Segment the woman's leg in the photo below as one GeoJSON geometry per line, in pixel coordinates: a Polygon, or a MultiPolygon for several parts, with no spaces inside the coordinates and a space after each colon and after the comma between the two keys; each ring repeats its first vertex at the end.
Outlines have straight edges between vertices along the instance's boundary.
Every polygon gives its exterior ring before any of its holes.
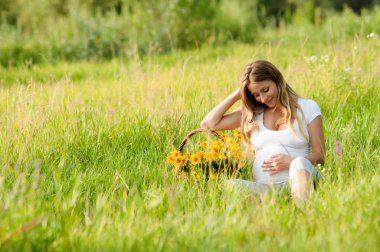
{"type": "Polygon", "coordinates": [[[318,172],[308,159],[301,157],[296,157],[292,162],[289,168],[289,174],[291,190],[292,197],[296,203],[309,201],[308,200],[313,190],[313,182],[318,176],[318,172]]]}
{"type": "Polygon", "coordinates": [[[274,184],[272,185],[255,182],[246,180],[238,179],[228,179],[230,180],[226,180],[227,187],[228,186],[235,186],[240,189],[249,191],[255,194],[261,194],[269,190],[270,189],[280,189],[284,187],[286,183],[274,184]]]}

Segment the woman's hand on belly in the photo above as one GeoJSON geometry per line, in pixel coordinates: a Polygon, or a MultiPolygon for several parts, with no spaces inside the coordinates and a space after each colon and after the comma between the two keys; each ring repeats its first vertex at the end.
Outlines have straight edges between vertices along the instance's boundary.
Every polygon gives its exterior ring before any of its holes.
{"type": "Polygon", "coordinates": [[[283,154],[277,154],[273,156],[271,156],[271,158],[264,161],[262,167],[264,172],[269,172],[270,175],[273,175],[282,171],[289,169],[291,163],[295,157],[283,154]]]}

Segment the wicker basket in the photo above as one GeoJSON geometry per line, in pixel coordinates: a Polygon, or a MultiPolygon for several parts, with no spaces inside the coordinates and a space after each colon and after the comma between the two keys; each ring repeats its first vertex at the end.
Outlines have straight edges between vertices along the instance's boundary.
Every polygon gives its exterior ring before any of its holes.
{"type": "MultiPolygon", "coordinates": [[[[240,171],[240,167],[238,162],[232,162],[228,160],[224,161],[218,161],[212,160],[206,166],[202,166],[203,172],[208,180],[210,177],[210,172],[215,172],[219,174],[222,173],[226,173],[230,177],[236,176],[240,171]]],[[[215,131],[211,131],[200,128],[191,131],[187,134],[183,140],[178,148],[178,150],[182,155],[184,147],[188,141],[191,137],[198,133],[202,133],[211,134],[224,143],[225,143],[225,139],[219,134],[215,131]]],[[[182,170],[181,172],[181,167],[174,166],[173,171],[175,175],[182,177],[187,177],[188,170],[182,170]]]]}

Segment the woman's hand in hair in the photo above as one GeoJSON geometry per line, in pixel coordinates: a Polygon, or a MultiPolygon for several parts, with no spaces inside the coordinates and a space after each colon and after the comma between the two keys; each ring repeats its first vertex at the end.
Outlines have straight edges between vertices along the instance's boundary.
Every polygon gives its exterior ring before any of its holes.
{"type": "Polygon", "coordinates": [[[273,175],[282,171],[289,169],[291,161],[292,162],[294,158],[294,157],[288,155],[282,154],[276,154],[269,159],[264,161],[263,166],[262,164],[263,171],[268,172],[269,172],[270,175],[273,175]]]}
{"type": "Polygon", "coordinates": [[[201,128],[211,130],[213,131],[228,130],[239,128],[240,126],[242,111],[241,106],[232,112],[227,114],[226,113],[235,103],[241,99],[240,88],[238,89],[229,94],[229,96],[222,101],[207,114],[200,124],[201,128]]]}

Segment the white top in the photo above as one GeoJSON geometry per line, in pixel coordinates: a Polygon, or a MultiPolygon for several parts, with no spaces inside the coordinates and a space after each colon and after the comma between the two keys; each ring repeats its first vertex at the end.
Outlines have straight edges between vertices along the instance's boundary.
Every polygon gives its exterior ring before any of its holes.
{"type": "Polygon", "coordinates": [[[317,103],[309,99],[298,98],[298,103],[304,114],[304,118],[299,110],[297,110],[297,115],[302,121],[302,126],[304,134],[306,134],[306,140],[299,128],[297,121],[295,120],[293,124],[294,131],[299,139],[295,137],[290,128],[279,130],[271,130],[265,127],[263,123],[263,113],[261,113],[257,116],[256,121],[258,123],[259,131],[255,131],[251,136],[251,140],[255,153],[255,160],[253,166],[253,173],[255,181],[266,184],[270,183],[274,184],[286,182],[289,176],[289,171],[288,169],[271,176],[268,172],[264,172],[262,167],[264,160],[270,159],[274,154],[284,154],[296,157],[306,157],[310,152],[309,136],[308,134],[307,125],[317,117],[321,115],[321,112],[317,103]]]}

